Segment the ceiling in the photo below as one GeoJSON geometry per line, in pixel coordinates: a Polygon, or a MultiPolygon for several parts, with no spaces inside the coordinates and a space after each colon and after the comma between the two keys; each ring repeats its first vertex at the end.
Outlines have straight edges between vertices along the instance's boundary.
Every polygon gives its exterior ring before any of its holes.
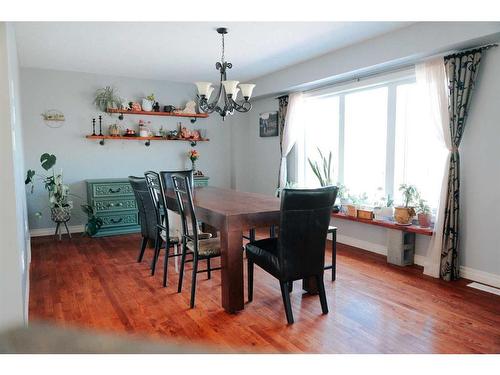
{"type": "Polygon", "coordinates": [[[214,29],[219,26],[229,27],[229,33],[226,37],[226,60],[233,63],[233,67],[228,73],[228,78],[243,82],[329,52],[410,25],[403,22],[249,22],[234,23],[194,22],[130,22],[19,22],[15,27],[21,66],[124,76],[184,82],[203,80],[215,82],[218,78],[214,63],[220,59],[221,47],[220,35],[214,29]]]}

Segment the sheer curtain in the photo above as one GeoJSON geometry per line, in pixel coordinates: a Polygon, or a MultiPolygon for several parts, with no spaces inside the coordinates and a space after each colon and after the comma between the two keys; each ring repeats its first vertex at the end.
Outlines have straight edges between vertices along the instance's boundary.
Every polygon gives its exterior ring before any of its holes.
{"type": "Polygon", "coordinates": [[[281,161],[280,168],[280,179],[278,189],[278,195],[281,188],[285,187],[287,180],[287,156],[290,152],[297,141],[303,134],[302,130],[303,128],[303,118],[302,114],[303,110],[303,93],[293,93],[289,95],[287,112],[283,132],[281,161]]]}
{"type": "Polygon", "coordinates": [[[416,76],[417,84],[423,107],[423,114],[425,119],[433,124],[434,134],[442,145],[446,158],[435,162],[441,162],[443,166],[443,175],[441,183],[441,190],[434,230],[434,235],[431,240],[427,253],[426,260],[424,266],[424,274],[439,278],[443,237],[444,222],[448,185],[450,158],[453,149],[449,124],[448,105],[448,92],[446,82],[446,75],[444,62],[443,58],[438,58],[416,65],[416,76]]]}

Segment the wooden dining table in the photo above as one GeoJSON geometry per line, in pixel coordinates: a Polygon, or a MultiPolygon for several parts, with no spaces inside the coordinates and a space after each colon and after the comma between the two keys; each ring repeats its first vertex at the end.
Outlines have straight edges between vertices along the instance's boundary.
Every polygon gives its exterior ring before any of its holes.
{"type": "MultiPolygon", "coordinates": [[[[202,222],[216,228],[220,232],[221,250],[221,276],[222,306],[228,312],[233,313],[244,309],[243,253],[243,233],[251,229],[261,227],[268,227],[279,224],[280,214],[280,200],[276,197],[215,187],[195,187],[193,201],[195,207],[197,219],[202,222]]],[[[168,209],[177,210],[177,204],[173,192],[166,191],[168,209]]]]}

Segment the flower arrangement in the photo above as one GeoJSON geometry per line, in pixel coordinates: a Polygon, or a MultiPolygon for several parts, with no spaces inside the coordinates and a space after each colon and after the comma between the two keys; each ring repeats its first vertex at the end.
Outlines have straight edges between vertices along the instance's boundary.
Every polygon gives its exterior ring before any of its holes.
{"type": "Polygon", "coordinates": [[[188,156],[190,160],[191,160],[193,173],[197,174],[196,167],[196,163],[195,165],[196,160],[198,160],[200,155],[199,154],[197,150],[193,149],[188,152],[188,156]]]}

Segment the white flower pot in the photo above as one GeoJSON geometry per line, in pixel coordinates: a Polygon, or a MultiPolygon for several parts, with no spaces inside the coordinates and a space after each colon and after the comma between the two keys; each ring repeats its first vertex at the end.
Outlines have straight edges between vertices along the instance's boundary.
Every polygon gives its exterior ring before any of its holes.
{"type": "Polygon", "coordinates": [[[149,112],[153,110],[153,102],[147,99],[142,99],[142,110],[145,111],[149,112]]]}

